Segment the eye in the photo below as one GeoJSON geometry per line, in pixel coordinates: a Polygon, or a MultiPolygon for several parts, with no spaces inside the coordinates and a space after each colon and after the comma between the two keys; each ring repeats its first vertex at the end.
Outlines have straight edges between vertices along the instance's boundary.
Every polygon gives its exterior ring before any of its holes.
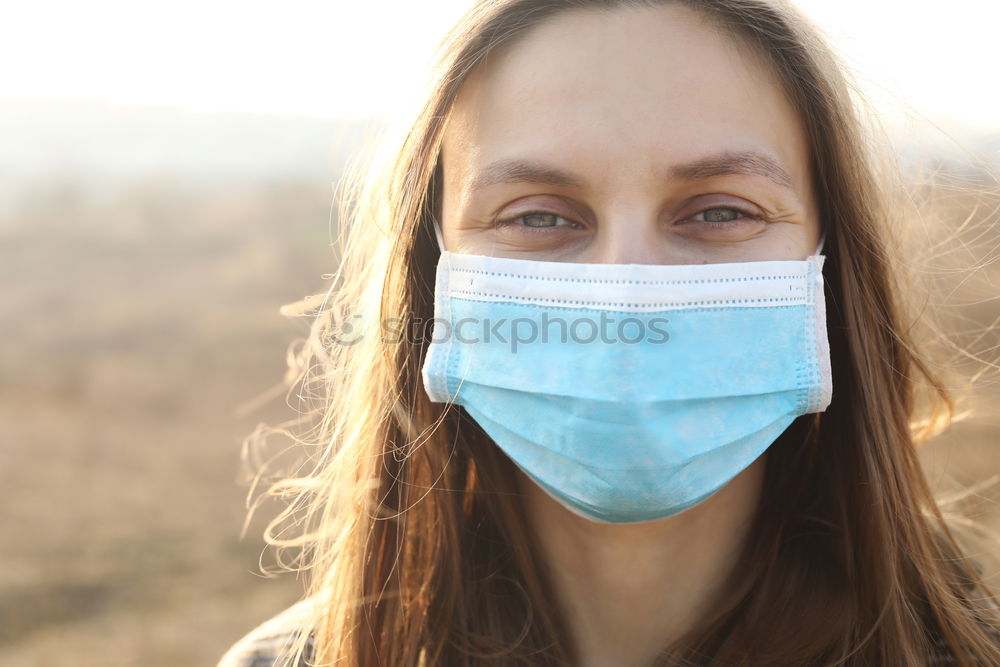
{"type": "Polygon", "coordinates": [[[536,229],[542,230],[554,228],[578,227],[578,225],[556,214],[548,212],[539,211],[535,212],[531,212],[503,219],[497,220],[496,227],[514,226],[524,228],[530,228],[532,231],[536,229]]]}
{"type": "Polygon", "coordinates": [[[697,222],[701,222],[716,226],[725,226],[734,223],[753,221],[757,221],[761,219],[759,215],[743,209],[731,207],[714,207],[703,210],[694,216],[689,220],[697,222]],[[744,218],[747,220],[740,220],[744,218]]]}

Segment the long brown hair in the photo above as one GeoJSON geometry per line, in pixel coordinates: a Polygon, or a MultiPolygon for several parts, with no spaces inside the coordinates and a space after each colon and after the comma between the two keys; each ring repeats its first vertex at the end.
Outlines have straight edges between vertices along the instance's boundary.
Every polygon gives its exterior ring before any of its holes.
{"type": "MultiPolygon", "coordinates": [[[[440,213],[440,142],[449,111],[469,73],[495,49],[563,11],[663,5],[655,0],[482,0],[469,10],[444,41],[427,101],[374,173],[357,172],[341,191],[342,225],[348,232],[335,282],[316,310],[307,344],[293,357],[289,378],[313,408],[307,415],[311,428],[294,437],[312,446],[311,469],[275,485],[269,492],[291,500],[267,532],[272,544],[300,549],[293,566],[310,571],[309,594],[317,603],[310,627],[316,664],[385,665],[444,664],[556,665],[577,662],[543,562],[525,524],[513,466],[462,408],[429,403],[419,376],[428,338],[420,330],[433,317],[433,275],[438,254],[430,217],[440,213]],[[293,539],[275,533],[290,521],[303,531],[293,539]]],[[[812,26],[787,3],[768,0],[672,0],[701,13],[752,48],[776,71],[804,124],[812,160],[812,178],[826,239],[826,282],[834,396],[826,413],[801,417],[770,447],[762,498],[750,538],[717,606],[684,638],[663,650],[662,664],[801,665],[914,665],[928,663],[934,639],[947,645],[962,664],[1000,664],[1000,652],[989,631],[995,621],[986,604],[995,599],[965,559],[943,520],[916,456],[914,423],[947,422],[953,406],[947,391],[913,341],[891,245],[893,216],[844,70],[812,26]]]]}

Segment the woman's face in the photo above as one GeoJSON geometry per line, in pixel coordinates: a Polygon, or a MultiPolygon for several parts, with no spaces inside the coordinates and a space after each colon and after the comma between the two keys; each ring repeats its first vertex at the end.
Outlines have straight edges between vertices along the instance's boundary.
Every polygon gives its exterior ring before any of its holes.
{"type": "Polygon", "coordinates": [[[442,225],[446,248],[451,252],[565,262],[671,264],[803,259],[814,251],[819,238],[818,217],[810,185],[808,149],[801,123],[776,78],[749,48],[683,7],[568,11],[529,31],[509,47],[495,53],[465,83],[447,124],[442,147],[444,174],[442,225]]]}

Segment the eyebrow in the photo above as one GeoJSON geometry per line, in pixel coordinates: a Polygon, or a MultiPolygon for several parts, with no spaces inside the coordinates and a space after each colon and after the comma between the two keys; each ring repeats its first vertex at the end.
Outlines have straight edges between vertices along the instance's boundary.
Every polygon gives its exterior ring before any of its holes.
{"type": "MultiPolygon", "coordinates": [[[[693,161],[672,166],[668,172],[671,178],[690,181],[702,180],[714,177],[730,175],[752,175],[761,176],[783,187],[792,189],[793,181],[788,172],[774,159],[762,153],[754,151],[727,151],[703,157],[693,161]]],[[[534,183],[576,188],[584,188],[587,184],[586,180],[577,174],[540,163],[519,159],[504,159],[489,164],[472,179],[471,186],[473,191],[504,183],[534,183]]]]}
{"type": "Polygon", "coordinates": [[[674,166],[670,171],[673,177],[688,180],[697,180],[726,175],[755,175],[765,177],[780,186],[791,189],[793,185],[792,177],[776,160],[764,154],[754,151],[743,151],[741,152],[724,152],[698,159],[692,162],[674,166]]]}

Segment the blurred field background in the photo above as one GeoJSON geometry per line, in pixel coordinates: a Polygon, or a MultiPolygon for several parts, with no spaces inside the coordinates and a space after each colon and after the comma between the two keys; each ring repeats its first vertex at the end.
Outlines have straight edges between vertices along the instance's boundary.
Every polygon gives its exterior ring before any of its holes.
{"type": "MultiPolygon", "coordinates": [[[[373,125],[367,120],[196,112],[84,102],[28,102],[0,106],[0,134],[6,141],[0,164],[0,318],[3,334],[0,362],[0,529],[0,666],[211,666],[234,640],[299,597],[301,585],[292,574],[266,579],[259,574],[263,525],[275,509],[266,505],[241,541],[248,476],[240,461],[240,442],[260,422],[276,423],[294,416],[280,393],[258,400],[282,379],[287,345],[306,332],[306,323],[281,317],[279,306],[326,288],[322,275],[333,270],[330,186],[373,125]]],[[[942,300],[959,344],[997,361],[1000,330],[985,331],[998,315],[1000,232],[996,219],[1000,197],[978,165],[959,156],[916,152],[919,161],[935,164],[947,184],[930,195],[954,232],[943,264],[983,264],[976,272],[941,273],[942,300]]],[[[978,382],[977,413],[925,448],[932,479],[943,492],[974,485],[1000,474],[998,373],[985,373],[978,382]]],[[[999,490],[990,486],[957,503],[955,509],[1000,532],[999,490]]],[[[972,374],[983,365],[956,355],[962,371],[972,374]]],[[[997,146],[987,135],[975,144],[986,156],[997,146]]]]}
{"type": "Polygon", "coordinates": [[[280,305],[326,288],[322,275],[333,269],[329,224],[332,183],[367,122],[234,114],[208,114],[74,102],[64,106],[41,103],[0,105],[0,136],[7,138],[0,215],[0,422],[3,426],[0,472],[0,666],[214,665],[227,646],[255,625],[296,599],[301,586],[292,576],[266,580],[258,572],[266,505],[240,542],[248,477],[239,459],[242,439],[261,421],[272,423],[294,416],[279,394],[247,413],[284,375],[286,347],[307,328],[278,314],[280,305]],[[43,147],[28,155],[30,137],[49,137],[65,158],[43,147]]]}

